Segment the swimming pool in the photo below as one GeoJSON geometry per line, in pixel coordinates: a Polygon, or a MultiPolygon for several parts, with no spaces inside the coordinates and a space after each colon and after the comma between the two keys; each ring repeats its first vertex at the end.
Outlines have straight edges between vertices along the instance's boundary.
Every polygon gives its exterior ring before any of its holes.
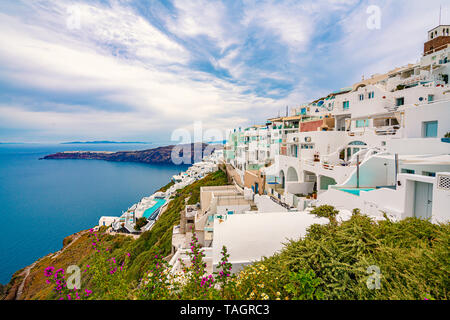
{"type": "Polygon", "coordinates": [[[156,202],[153,206],[146,210],[143,214],[144,217],[150,220],[154,220],[157,216],[159,212],[159,210],[166,202],[166,200],[164,199],[155,199],[156,202]]]}
{"type": "Polygon", "coordinates": [[[342,191],[353,194],[354,195],[358,196],[360,195],[360,191],[372,191],[376,189],[374,188],[364,188],[362,189],[339,189],[342,191]]]}

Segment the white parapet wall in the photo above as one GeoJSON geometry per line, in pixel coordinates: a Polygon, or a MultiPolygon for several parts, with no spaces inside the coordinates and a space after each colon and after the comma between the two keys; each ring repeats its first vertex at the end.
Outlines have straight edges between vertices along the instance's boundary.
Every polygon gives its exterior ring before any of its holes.
{"type": "Polygon", "coordinates": [[[281,250],[290,239],[294,240],[298,240],[306,235],[307,229],[313,224],[325,224],[329,222],[327,218],[322,218],[303,212],[274,212],[270,213],[263,213],[228,216],[226,220],[220,223],[216,220],[214,226],[213,253],[213,268],[215,271],[221,258],[220,254],[223,246],[226,246],[230,255],[229,260],[232,265],[232,272],[238,272],[246,265],[272,255],[281,250]]]}
{"type": "Polygon", "coordinates": [[[444,173],[438,173],[436,177],[436,182],[433,191],[433,213],[432,222],[437,223],[445,223],[450,221],[450,175],[449,171],[444,173]]]}
{"type": "Polygon", "coordinates": [[[108,227],[112,225],[115,221],[119,219],[119,217],[106,216],[102,216],[99,220],[99,226],[108,226],[108,227]]]}

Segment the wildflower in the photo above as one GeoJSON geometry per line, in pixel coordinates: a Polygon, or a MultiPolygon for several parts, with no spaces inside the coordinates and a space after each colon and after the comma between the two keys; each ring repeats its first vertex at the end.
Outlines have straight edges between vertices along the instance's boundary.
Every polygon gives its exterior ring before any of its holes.
{"type": "Polygon", "coordinates": [[[125,254],[129,257],[132,255],[129,253],[125,254]]]}
{"type": "Polygon", "coordinates": [[[263,293],[262,292],[261,296],[263,300],[269,300],[269,296],[267,294],[263,293]]]}
{"type": "Polygon", "coordinates": [[[52,276],[53,272],[55,268],[51,266],[50,266],[46,268],[44,272],[45,276],[48,277],[52,276]]]}
{"type": "Polygon", "coordinates": [[[85,294],[87,298],[90,294],[92,294],[92,291],[87,289],[85,289],[85,294]]]}
{"type": "Polygon", "coordinates": [[[58,275],[60,272],[63,276],[64,274],[64,270],[60,268],[61,269],[59,269],[55,272],[54,277],[56,280],[58,277],[58,275]]]}

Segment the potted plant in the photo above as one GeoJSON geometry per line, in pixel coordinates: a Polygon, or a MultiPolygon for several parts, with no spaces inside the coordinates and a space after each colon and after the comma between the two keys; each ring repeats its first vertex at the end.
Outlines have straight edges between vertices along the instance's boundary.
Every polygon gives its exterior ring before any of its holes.
{"type": "Polygon", "coordinates": [[[450,143],[450,132],[448,132],[443,136],[445,137],[441,139],[441,141],[446,143],[450,143]]]}
{"type": "Polygon", "coordinates": [[[317,153],[315,153],[314,156],[314,162],[320,162],[320,155],[317,153]]]}

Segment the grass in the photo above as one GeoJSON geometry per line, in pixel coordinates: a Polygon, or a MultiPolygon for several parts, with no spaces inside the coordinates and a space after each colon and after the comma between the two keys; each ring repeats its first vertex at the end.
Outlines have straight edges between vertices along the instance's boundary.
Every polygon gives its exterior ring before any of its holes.
{"type": "Polygon", "coordinates": [[[318,288],[324,299],[345,300],[380,300],[389,299],[400,300],[449,299],[450,280],[450,224],[437,225],[413,217],[397,222],[385,221],[375,222],[370,218],[361,214],[354,214],[350,220],[338,224],[312,225],[304,239],[288,242],[280,253],[265,259],[261,263],[269,272],[260,280],[279,278],[274,284],[268,280],[265,287],[272,288],[272,292],[282,291],[291,283],[292,273],[312,271],[320,281],[318,288]],[[380,270],[380,288],[370,290],[367,285],[368,278],[375,275],[368,268],[372,266],[380,270]]]}

